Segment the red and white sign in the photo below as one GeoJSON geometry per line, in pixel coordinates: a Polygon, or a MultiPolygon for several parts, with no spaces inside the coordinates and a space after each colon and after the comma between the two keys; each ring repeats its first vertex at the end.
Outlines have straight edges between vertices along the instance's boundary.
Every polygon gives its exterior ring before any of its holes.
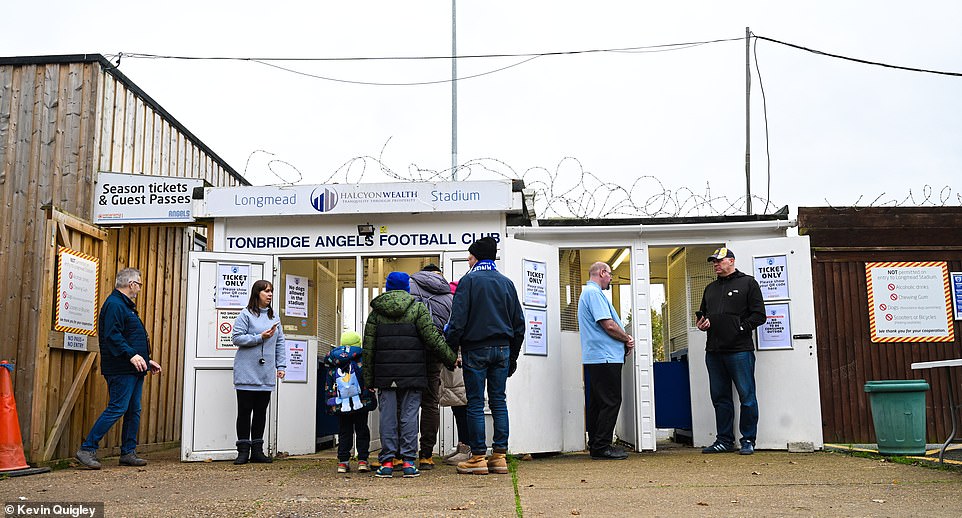
{"type": "Polygon", "coordinates": [[[238,347],[233,344],[232,337],[233,326],[235,321],[241,310],[233,309],[217,309],[217,334],[218,338],[216,346],[216,350],[236,350],[238,347]]]}
{"type": "Polygon", "coordinates": [[[875,262],[865,263],[871,337],[872,342],[951,342],[955,340],[947,263],[943,261],[924,262],[875,262]]]}

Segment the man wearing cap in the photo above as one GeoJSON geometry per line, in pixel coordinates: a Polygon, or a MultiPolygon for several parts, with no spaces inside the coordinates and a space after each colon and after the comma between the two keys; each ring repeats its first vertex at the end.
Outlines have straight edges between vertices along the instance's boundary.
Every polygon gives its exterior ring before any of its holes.
{"type": "Polygon", "coordinates": [[[426,359],[431,352],[449,368],[455,367],[456,357],[435,325],[426,306],[416,301],[410,293],[410,276],[403,272],[392,272],[386,277],[385,292],[371,300],[371,312],[366,320],[363,342],[363,374],[366,386],[378,390],[379,422],[381,445],[379,459],[381,466],[374,476],[388,478],[393,476],[395,455],[399,454],[403,463],[401,469],[405,478],[416,477],[421,474],[415,465],[418,443],[418,415],[422,392],[427,388],[426,359]]]}
{"type": "Polygon", "coordinates": [[[759,285],[754,278],[735,269],[735,257],[731,249],[717,248],[708,258],[718,278],[705,288],[696,323],[697,329],[707,332],[706,363],[709,376],[709,386],[716,419],[716,440],[712,445],[702,449],[702,453],[719,453],[735,451],[734,440],[734,408],[731,390],[734,383],[740,401],[740,454],[749,455],[753,453],[757,433],[758,411],[754,376],[755,358],[752,331],[766,321],[763,298],[759,285]]]}
{"type": "Polygon", "coordinates": [[[472,457],[458,464],[458,473],[468,474],[508,473],[506,457],[509,432],[505,387],[507,378],[515,372],[526,328],[521,305],[513,282],[496,270],[497,242],[490,236],[475,241],[469,248],[468,263],[471,269],[460,281],[454,297],[451,317],[446,334],[452,348],[461,350],[465,387],[468,401],[467,416],[472,457]],[[484,394],[486,383],[489,407],[492,413],[494,428],[491,458],[485,458],[487,449],[485,429],[484,394]]]}
{"type": "MultiPolygon", "coordinates": [[[[436,357],[430,355],[427,359],[427,388],[422,392],[421,399],[419,465],[420,470],[429,470],[434,468],[433,454],[440,425],[440,416],[439,397],[442,365],[436,357]]],[[[428,309],[435,325],[439,331],[446,325],[450,317],[453,298],[450,285],[436,264],[427,264],[419,271],[410,276],[410,293],[418,301],[423,303],[428,309]]]]}

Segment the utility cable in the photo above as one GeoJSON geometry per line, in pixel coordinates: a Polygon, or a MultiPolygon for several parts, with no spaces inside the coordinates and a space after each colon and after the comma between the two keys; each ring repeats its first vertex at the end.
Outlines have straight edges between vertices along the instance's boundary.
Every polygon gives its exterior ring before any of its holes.
{"type": "Polygon", "coordinates": [[[755,38],[783,45],[819,55],[876,66],[915,72],[952,76],[958,77],[962,76],[962,72],[952,72],[901,66],[872,61],[835,54],[822,51],[762,36],[754,35],[755,38]]]}

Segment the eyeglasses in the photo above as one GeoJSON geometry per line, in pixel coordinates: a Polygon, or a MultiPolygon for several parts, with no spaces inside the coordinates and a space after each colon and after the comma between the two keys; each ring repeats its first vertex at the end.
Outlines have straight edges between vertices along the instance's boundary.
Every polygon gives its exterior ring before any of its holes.
{"type": "Polygon", "coordinates": [[[602,273],[605,273],[609,275],[610,276],[612,276],[612,271],[610,270],[603,270],[602,273]]]}
{"type": "Polygon", "coordinates": [[[143,283],[140,281],[130,281],[131,284],[136,284],[142,288],[143,287],[143,283]]]}

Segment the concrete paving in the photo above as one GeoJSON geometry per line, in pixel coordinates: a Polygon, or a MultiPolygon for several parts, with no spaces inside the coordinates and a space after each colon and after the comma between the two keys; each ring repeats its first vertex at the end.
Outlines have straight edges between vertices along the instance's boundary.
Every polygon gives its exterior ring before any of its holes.
{"type": "MultiPolygon", "coordinates": [[[[733,454],[702,455],[699,450],[667,443],[656,452],[633,454],[625,461],[593,461],[584,453],[547,456],[517,463],[517,494],[524,516],[909,516],[962,516],[962,471],[902,464],[832,452],[798,453],[760,451],[750,457],[733,454]]],[[[369,474],[336,475],[333,452],[278,460],[274,464],[235,466],[228,462],[206,463],[180,463],[177,450],[149,454],[147,468],[119,467],[115,458],[105,460],[103,471],[92,471],[70,467],[46,474],[0,480],[0,493],[5,501],[106,501],[107,516],[379,516],[402,513],[417,516],[516,516],[516,494],[512,475],[457,475],[453,467],[442,465],[416,479],[377,479],[369,474]]]]}

